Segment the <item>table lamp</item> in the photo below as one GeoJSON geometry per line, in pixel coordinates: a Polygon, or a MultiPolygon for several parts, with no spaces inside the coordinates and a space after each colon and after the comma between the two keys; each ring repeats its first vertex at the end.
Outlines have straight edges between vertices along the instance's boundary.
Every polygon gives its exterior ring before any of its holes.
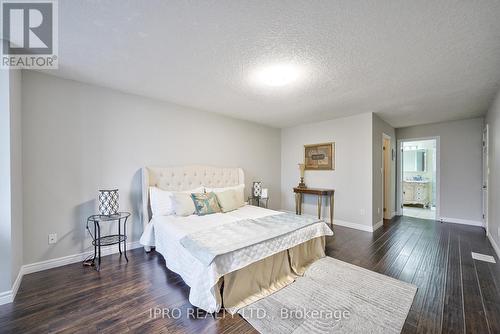
{"type": "Polygon", "coordinates": [[[98,210],[100,215],[110,216],[118,213],[119,209],[119,198],[118,189],[113,189],[109,190],[103,189],[105,190],[99,190],[98,201],[99,205],[98,210]]]}
{"type": "Polygon", "coordinates": [[[300,174],[300,182],[298,186],[298,188],[307,188],[306,184],[304,183],[305,165],[303,163],[299,163],[298,166],[299,166],[300,174]]]}

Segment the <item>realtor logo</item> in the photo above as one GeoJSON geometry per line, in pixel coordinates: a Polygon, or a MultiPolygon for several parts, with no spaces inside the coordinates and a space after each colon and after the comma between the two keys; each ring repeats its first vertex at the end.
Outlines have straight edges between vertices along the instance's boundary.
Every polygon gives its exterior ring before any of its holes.
{"type": "Polygon", "coordinates": [[[57,47],[58,38],[57,29],[57,0],[33,0],[29,1],[17,0],[1,0],[1,12],[2,22],[1,26],[2,46],[1,63],[0,68],[23,69],[56,69],[58,66],[57,47]]]}

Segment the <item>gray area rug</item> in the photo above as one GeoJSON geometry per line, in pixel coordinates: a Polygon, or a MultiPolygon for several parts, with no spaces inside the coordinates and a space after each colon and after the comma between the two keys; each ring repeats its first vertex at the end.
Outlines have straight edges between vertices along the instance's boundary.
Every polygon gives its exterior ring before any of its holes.
{"type": "Polygon", "coordinates": [[[239,312],[255,329],[264,334],[313,333],[400,333],[405,321],[417,290],[416,286],[392,278],[330,257],[325,257],[312,264],[307,270],[303,277],[299,277],[295,282],[273,294],[239,310],[239,312]]]}

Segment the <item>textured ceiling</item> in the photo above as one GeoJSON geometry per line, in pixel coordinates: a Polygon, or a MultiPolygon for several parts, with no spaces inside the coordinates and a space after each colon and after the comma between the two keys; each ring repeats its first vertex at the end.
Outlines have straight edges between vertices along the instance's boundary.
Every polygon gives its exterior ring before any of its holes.
{"type": "Polygon", "coordinates": [[[97,1],[59,0],[59,71],[47,71],[53,75],[99,85],[209,111],[279,127],[283,127],[366,112],[374,112],[396,127],[478,116],[486,111],[499,87],[500,77],[500,0],[462,1],[441,0],[381,1],[162,1],[158,0],[138,1],[111,0],[97,1]],[[289,87],[273,88],[257,87],[249,78],[257,66],[285,62],[300,65],[304,72],[302,78],[289,87]]]}

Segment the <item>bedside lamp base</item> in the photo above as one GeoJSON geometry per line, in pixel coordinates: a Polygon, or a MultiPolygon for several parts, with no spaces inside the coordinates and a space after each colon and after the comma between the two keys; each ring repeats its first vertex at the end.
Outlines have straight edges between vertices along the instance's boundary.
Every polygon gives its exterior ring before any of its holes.
{"type": "Polygon", "coordinates": [[[302,176],[300,179],[300,184],[299,182],[298,188],[307,188],[306,184],[304,183],[304,179],[302,176]]]}

